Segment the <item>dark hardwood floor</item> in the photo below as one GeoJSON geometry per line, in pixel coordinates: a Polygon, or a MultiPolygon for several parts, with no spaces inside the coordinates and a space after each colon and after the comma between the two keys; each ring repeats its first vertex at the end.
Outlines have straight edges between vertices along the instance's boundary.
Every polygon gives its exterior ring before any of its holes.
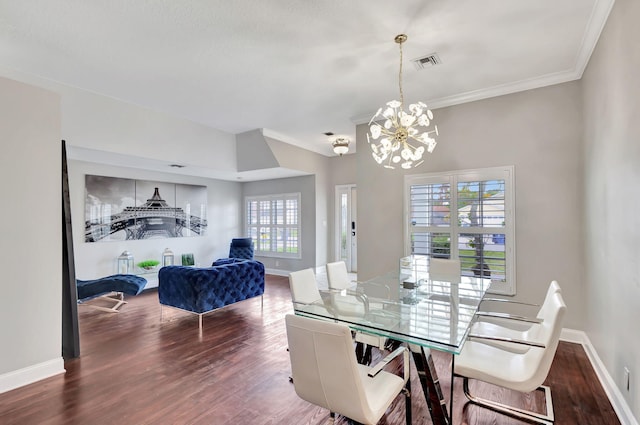
{"type": "MultiPolygon", "coordinates": [[[[197,316],[170,309],[161,324],[157,292],[151,290],[129,300],[117,315],[79,306],[82,357],[65,363],[66,373],[0,395],[0,424],[91,424],[330,424],[329,413],[298,398],[288,380],[290,370],[283,316],[292,311],[287,277],[268,276],[263,311],[259,299],[249,300],[206,315],[202,333],[198,331],[197,316]]],[[[560,343],[547,383],[552,389],[557,424],[620,424],[581,346],[568,343],[560,343]]],[[[460,379],[454,385],[454,423],[465,425],[496,424],[521,424],[521,422],[466,403],[460,379]]],[[[543,404],[537,396],[524,395],[478,383],[472,383],[472,389],[480,395],[527,407],[543,404]]],[[[412,404],[414,423],[431,423],[415,368],[412,372],[412,404]]],[[[404,399],[400,396],[379,424],[404,424],[404,399]]],[[[449,394],[449,355],[433,353],[441,377],[444,394],[449,394]]],[[[345,418],[336,418],[336,424],[347,424],[345,418]]]]}

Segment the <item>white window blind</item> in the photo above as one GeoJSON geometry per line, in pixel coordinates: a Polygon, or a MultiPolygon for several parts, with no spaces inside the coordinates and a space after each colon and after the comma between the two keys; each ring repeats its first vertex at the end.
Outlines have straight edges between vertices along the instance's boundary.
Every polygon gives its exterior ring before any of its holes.
{"type": "Polygon", "coordinates": [[[406,254],[423,255],[433,258],[458,258],[461,263],[461,274],[471,276],[481,276],[491,278],[493,292],[515,294],[515,239],[513,212],[513,167],[494,168],[405,176],[406,232],[406,254]]]}
{"type": "Polygon", "coordinates": [[[254,242],[254,255],[259,256],[290,258],[301,258],[300,248],[301,244],[300,235],[300,193],[282,194],[263,196],[246,197],[246,233],[254,242]]]}

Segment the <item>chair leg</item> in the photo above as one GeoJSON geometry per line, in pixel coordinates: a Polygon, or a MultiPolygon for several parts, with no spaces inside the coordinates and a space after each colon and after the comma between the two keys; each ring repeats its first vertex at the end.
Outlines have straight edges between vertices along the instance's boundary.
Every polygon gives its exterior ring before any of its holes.
{"type": "Polygon", "coordinates": [[[357,342],[355,351],[356,353],[356,358],[359,363],[367,366],[371,364],[372,360],[372,346],[361,342],[357,342]]]}
{"type": "Polygon", "coordinates": [[[367,366],[371,365],[372,359],[372,346],[367,344],[366,346],[362,364],[367,365],[367,366]]]}
{"type": "Polygon", "coordinates": [[[388,339],[388,340],[384,348],[392,352],[402,345],[402,343],[403,342],[392,339],[388,339]]]}
{"type": "Polygon", "coordinates": [[[105,294],[95,298],[85,303],[81,303],[80,305],[84,305],[93,309],[104,311],[112,313],[120,313],[119,308],[123,305],[128,303],[124,299],[124,293],[120,292],[110,292],[112,293],[105,294]],[[107,300],[111,302],[117,303],[111,307],[105,307],[97,305],[90,303],[95,300],[107,300]]]}
{"type": "Polygon", "coordinates": [[[360,342],[356,342],[356,348],[355,350],[357,362],[360,364],[363,364],[364,346],[364,344],[360,342]]]}
{"type": "Polygon", "coordinates": [[[552,425],[554,422],[554,413],[550,387],[542,385],[535,390],[537,391],[543,391],[545,395],[546,407],[546,414],[542,414],[527,410],[518,408],[493,401],[477,397],[470,394],[468,382],[469,378],[463,376],[463,388],[465,396],[473,403],[478,405],[513,417],[531,422],[547,425],[552,425]]]}
{"type": "Polygon", "coordinates": [[[410,383],[408,380],[404,391],[405,395],[405,419],[406,425],[411,425],[412,421],[412,411],[411,398],[410,383]]]}

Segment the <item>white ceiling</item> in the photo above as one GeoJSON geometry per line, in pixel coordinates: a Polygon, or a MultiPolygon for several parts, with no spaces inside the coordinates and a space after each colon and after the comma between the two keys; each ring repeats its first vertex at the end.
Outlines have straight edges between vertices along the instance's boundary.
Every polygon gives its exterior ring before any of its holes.
{"type": "Polygon", "coordinates": [[[355,123],[366,122],[383,103],[398,98],[399,48],[393,40],[396,34],[405,33],[403,86],[407,103],[421,100],[436,108],[580,78],[614,0],[399,0],[243,0],[223,1],[201,0],[0,0],[0,65],[196,121],[233,134],[263,127],[265,135],[327,155],[332,155],[326,131],[355,139],[355,123]],[[435,52],[443,63],[418,72],[410,61],[435,52]]]}

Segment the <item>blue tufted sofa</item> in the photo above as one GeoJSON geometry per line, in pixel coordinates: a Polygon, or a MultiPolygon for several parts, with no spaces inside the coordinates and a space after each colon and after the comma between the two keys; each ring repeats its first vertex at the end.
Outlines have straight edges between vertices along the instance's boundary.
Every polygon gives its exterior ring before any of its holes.
{"type": "Polygon", "coordinates": [[[160,305],[169,306],[195,313],[199,315],[199,326],[202,327],[202,315],[218,308],[254,297],[262,296],[264,292],[265,278],[264,266],[260,261],[232,259],[213,263],[212,267],[203,268],[180,266],[170,266],[162,267],[158,273],[159,279],[158,293],[160,305]]]}

